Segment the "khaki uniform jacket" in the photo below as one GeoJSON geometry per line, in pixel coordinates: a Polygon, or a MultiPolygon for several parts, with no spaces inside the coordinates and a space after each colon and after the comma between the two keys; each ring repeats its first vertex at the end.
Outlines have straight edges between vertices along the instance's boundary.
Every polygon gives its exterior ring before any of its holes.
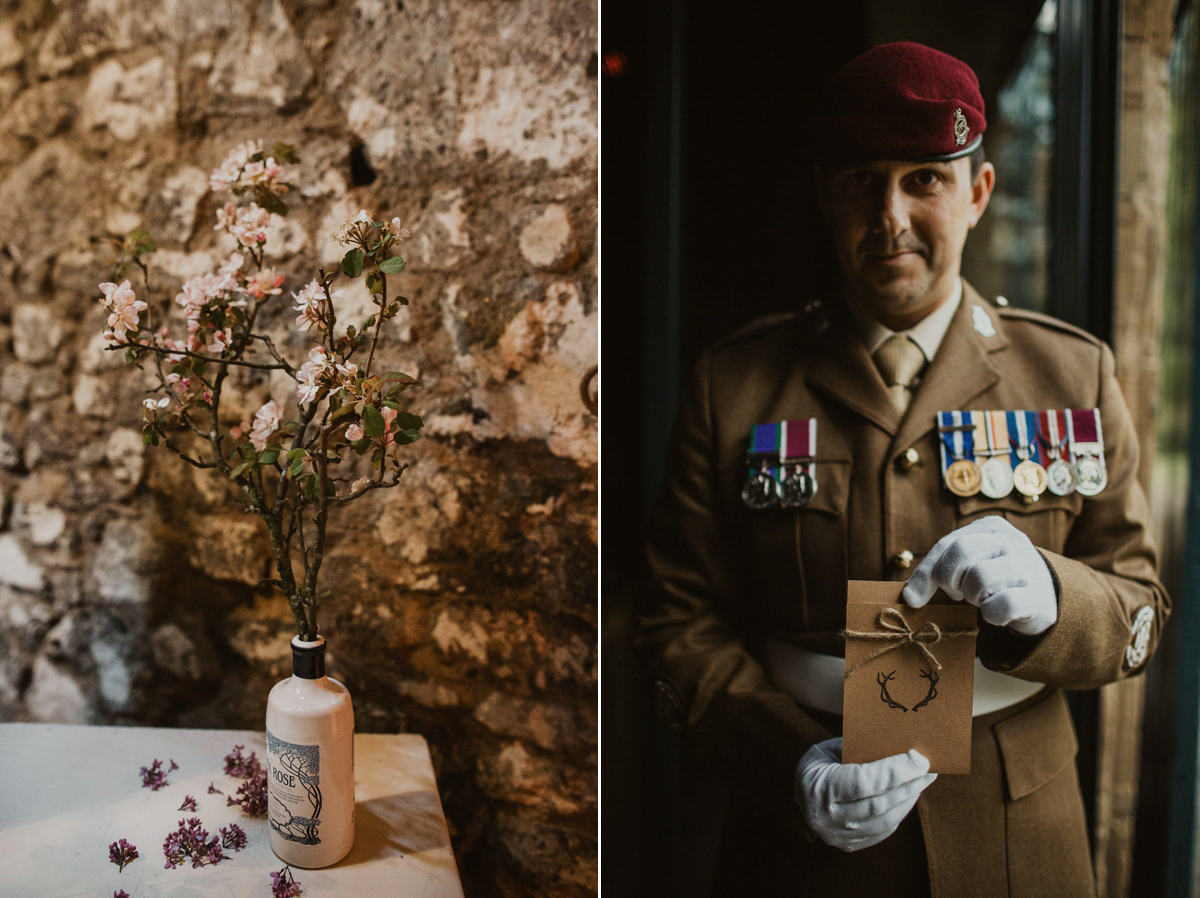
{"type": "Polygon", "coordinates": [[[1051,687],[1036,698],[976,721],[971,777],[939,777],[918,802],[933,895],[1082,895],[1092,891],[1074,761],[1077,743],[1059,687],[1093,688],[1135,673],[1126,660],[1136,613],[1152,608],[1151,651],[1170,608],[1157,577],[1155,552],[1146,533],[1147,505],[1137,479],[1138,445],[1107,346],[1080,330],[1037,313],[990,306],[967,284],[962,301],[903,418],[890,403],[884,382],[841,304],[813,312],[769,318],[718,344],[700,358],[682,404],[668,461],[665,490],[651,522],[647,544],[653,581],[638,640],[655,680],[655,705],[672,726],[692,732],[734,788],[774,814],[775,824],[800,830],[792,800],[795,768],[806,748],[831,736],[833,729],[776,689],[756,654],[764,636],[835,654],[843,653],[835,634],[845,626],[845,581],[907,578],[895,559],[907,550],[917,562],[944,535],[983,515],[1002,515],[1030,537],[1050,565],[1058,593],[1059,619],[1044,635],[1030,639],[982,623],[977,652],[986,667],[1051,687]],[[955,497],[941,482],[935,414],[942,410],[1085,408],[1100,408],[1109,485],[1097,497],[1044,495],[1031,505],[1015,492],[1007,498],[955,497]],[[817,423],[816,494],[806,508],[752,510],[741,501],[748,437],[754,424],[812,417],[817,423]],[[910,447],[919,453],[915,468],[901,463],[910,447]]]}

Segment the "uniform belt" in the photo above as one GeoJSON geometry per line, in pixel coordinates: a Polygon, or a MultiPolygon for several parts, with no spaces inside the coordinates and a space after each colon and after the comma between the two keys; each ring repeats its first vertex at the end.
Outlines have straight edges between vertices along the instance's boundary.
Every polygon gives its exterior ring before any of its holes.
{"type": "MultiPolygon", "coordinates": [[[[843,692],[845,663],[842,657],[807,650],[775,640],[766,640],[763,647],[763,658],[777,688],[791,696],[801,706],[838,715],[843,714],[843,692]]],[[[975,658],[972,716],[982,716],[1025,700],[1042,689],[1042,684],[1027,681],[987,669],[975,658]]]]}

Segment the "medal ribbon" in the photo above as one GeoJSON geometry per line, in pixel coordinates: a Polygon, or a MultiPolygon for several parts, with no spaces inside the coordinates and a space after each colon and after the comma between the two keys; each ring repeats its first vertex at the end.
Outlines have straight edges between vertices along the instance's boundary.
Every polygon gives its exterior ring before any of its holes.
{"type": "Polygon", "coordinates": [[[1007,417],[1005,411],[990,411],[985,413],[987,427],[986,431],[988,454],[996,456],[1009,455],[1013,452],[1009,440],[1009,431],[1007,417]]]}
{"type": "Polygon", "coordinates": [[[778,456],[780,448],[781,434],[780,422],[756,425],[752,428],[750,454],[755,456],[762,455],[773,455],[778,456]]]}
{"type": "Polygon", "coordinates": [[[781,426],[780,458],[781,462],[810,459],[815,458],[817,421],[815,417],[809,419],[780,422],[781,426]]]}
{"type": "Polygon", "coordinates": [[[1009,445],[1010,465],[1014,468],[1023,460],[1030,456],[1021,454],[1027,451],[1030,441],[1024,412],[1019,410],[1012,410],[1004,412],[1009,435],[1009,445]]]}
{"type": "Polygon", "coordinates": [[[969,411],[938,412],[939,427],[941,438],[940,454],[941,458],[941,469],[944,477],[951,463],[960,460],[973,460],[974,455],[975,433],[976,424],[973,420],[973,413],[969,411]]]}
{"type": "Polygon", "coordinates": [[[1065,433],[1066,429],[1065,412],[1058,410],[1046,410],[1038,413],[1037,432],[1039,441],[1045,449],[1045,455],[1049,458],[1056,457],[1055,452],[1061,455],[1066,438],[1065,433]]]}
{"type": "Polygon", "coordinates": [[[1071,443],[1097,443],[1101,441],[1099,413],[1098,409],[1071,409],[1070,413],[1073,433],[1071,443]]]}

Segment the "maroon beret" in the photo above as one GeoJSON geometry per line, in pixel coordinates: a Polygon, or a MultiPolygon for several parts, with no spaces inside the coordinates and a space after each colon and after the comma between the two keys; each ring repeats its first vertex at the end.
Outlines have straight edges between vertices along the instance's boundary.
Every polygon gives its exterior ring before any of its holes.
{"type": "Polygon", "coordinates": [[[853,59],[836,74],[825,100],[817,140],[819,154],[827,160],[854,161],[902,160],[946,161],[967,155],[978,148],[987,125],[977,76],[967,64],[945,53],[917,43],[899,42],[880,45],[853,59]]]}

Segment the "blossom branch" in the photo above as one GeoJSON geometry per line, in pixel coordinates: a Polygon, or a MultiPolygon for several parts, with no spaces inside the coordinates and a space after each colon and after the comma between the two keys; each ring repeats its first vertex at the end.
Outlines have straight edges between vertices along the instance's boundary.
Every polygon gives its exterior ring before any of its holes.
{"type": "Polygon", "coordinates": [[[294,374],[286,364],[267,364],[251,362],[232,358],[220,359],[183,349],[172,349],[130,340],[126,342],[119,343],[106,347],[106,351],[114,351],[134,347],[156,353],[163,356],[179,355],[198,359],[203,361],[262,370],[285,370],[294,374]]]}

